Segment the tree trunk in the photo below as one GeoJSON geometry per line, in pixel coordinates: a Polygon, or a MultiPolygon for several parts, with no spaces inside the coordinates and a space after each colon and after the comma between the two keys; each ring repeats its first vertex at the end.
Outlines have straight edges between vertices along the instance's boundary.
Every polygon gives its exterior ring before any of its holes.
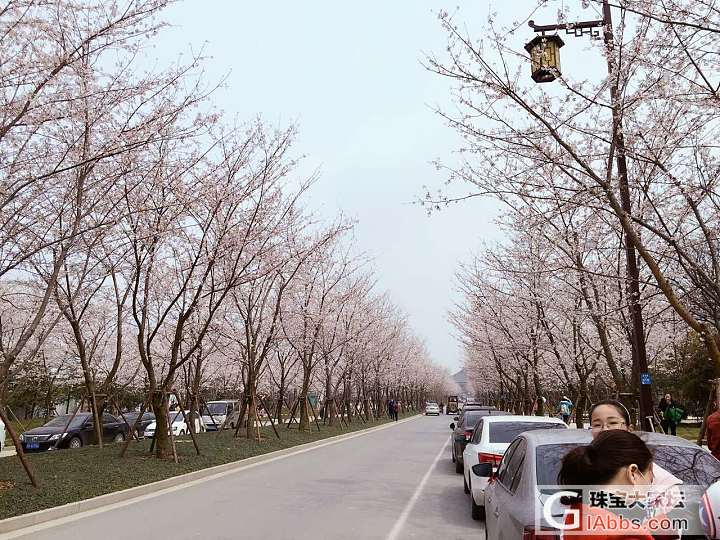
{"type": "Polygon", "coordinates": [[[308,399],[310,379],[310,373],[306,370],[304,370],[302,384],[299,399],[300,419],[299,430],[309,430],[309,410],[308,399]]]}
{"type": "Polygon", "coordinates": [[[169,411],[167,398],[164,392],[155,392],[152,400],[156,423],[155,438],[155,454],[158,459],[170,459],[172,456],[170,445],[168,418],[169,411]]]}

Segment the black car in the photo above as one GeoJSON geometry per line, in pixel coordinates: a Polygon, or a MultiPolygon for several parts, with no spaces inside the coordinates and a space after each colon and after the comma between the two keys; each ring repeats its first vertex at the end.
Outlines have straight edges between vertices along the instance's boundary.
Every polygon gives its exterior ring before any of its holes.
{"type": "Polygon", "coordinates": [[[452,443],[452,462],[455,463],[455,469],[457,473],[463,473],[463,468],[462,455],[467,443],[472,437],[474,429],[480,418],[486,416],[507,415],[512,414],[507,412],[498,410],[493,407],[487,407],[485,408],[464,410],[461,416],[455,418],[457,423],[451,423],[449,427],[453,430],[452,443]]]}
{"type": "MultiPolygon", "coordinates": [[[[79,448],[93,443],[95,438],[94,426],[92,413],[85,412],[76,414],[66,429],[68,422],[73,415],[61,415],[54,418],[44,425],[24,432],[20,437],[21,444],[25,452],[36,452],[54,449],[57,442],[57,448],[79,448]]],[[[130,429],[124,422],[105,412],[102,417],[103,423],[103,442],[120,442],[126,439],[130,429]]]]}
{"type": "MultiPolygon", "coordinates": [[[[155,421],[156,418],[154,414],[150,412],[144,412],[140,421],[137,428],[136,435],[139,438],[143,438],[145,430],[149,424],[155,421]]],[[[120,416],[118,420],[122,421],[124,415],[124,418],[130,426],[131,429],[134,426],[137,419],[140,415],[140,412],[127,412],[120,416]]]]}

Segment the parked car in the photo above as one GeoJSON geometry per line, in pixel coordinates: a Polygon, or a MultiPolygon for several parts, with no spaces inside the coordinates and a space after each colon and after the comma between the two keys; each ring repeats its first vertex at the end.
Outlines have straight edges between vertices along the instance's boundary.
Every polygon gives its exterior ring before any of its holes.
{"type": "Polygon", "coordinates": [[[234,429],[239,421],[240,407],[239,401],[235,400],[221,400],[208,402],[202,411],[202,419],[208,431],[220,430],[224,426],[234,429]]]}
{"type": "MultiPolygon", "coordinates": [[[[136,436],[141,439],[144,435],[145,431],[150,424],[155,421],[155,415],[151,412],[144,412],[136,430],[136,436]]],[[[127,421],[131,428],[134,426],[137,419],[140,416],[140,412],[134,411],[125,413],[120,417],[121,421],[123,415],[126,421],[127,421]]]]}
{"type": "Polygon", "coordinates": [[[451,458],[453,463],[455,463],[455,469],[457,473],[463,473],[463,468],[462,455],[467,443],[472,437],[475,426],[482,417],[493,415],[509,415],[509,413],[492,409],[466,410],[461,415],[454,418],[455,422],[450,424],[450,429],[453,430],[451,450],[451,458]]]}
{"type": "Polygon", "coordinates": [[[5,443],[6,433],[5,424],[0,419],[0,451],[4,450],[5,448],[5,443]]]}
{"type": "MultiPolygon", "coordinates": [[[[479,463],[473,467],[473,475],[494,478],[485,489],[486,527],[487,540],[526,538],[536,538],[535,515],[542,515],[542,506],[551,494],[546,489],[541,492],[539,486],[555,486],[562,459],[573,448],[591,443],[591,433],[586,430],[564,429],[526,431],[518,436],[507,449],[495,474],[491,463],[479,463]]],[[[709,453],[698,446],[684,439],[657,433],[636,432],[649,447],[657,464],[689,486],[698,486],[703,491],[711,484],[720,479],[720,462],[709,453]]],[[[560,520],[565,508],[558,502],[551,509],[552,517],[560,520]]],[[[697,507],[687,506],[688,515],[697,515],[697,507]]],[[[551,527],[543,518],[539,525],[545,530],[551,527]]]]}
{"type": "MultiPolygon", "coordinates": [[[[168,424],[171,428],[174,437],[183,436],[189,433],[189,426],[185,421],[185,417],[189,418],[190,414],[190,410],[186,410],[184,417],[182,411],[173,411],[168,414],[168,424]]],[[[207,428],[202,420],[202,417],[195,417],[195,432],[197,433],[207,431],[207,428]]],[[[144,434],[145,437],[150,438],[154,437],[156,429],[156,421],[152,421],[146,428],[144,434]]]]}
{"type": "Polygon", "coordinates": [[[477,403],[466,403],[463,408],[463,411],[476,410],[484,410],[482,409],[491,410],[496,410],[498,409],[494,406],[484,405],[477,403]]]}
{"type": "Polygon", "coordinates": [[[470,494],[471,504],[471,515],[474,520],[484,519],[485,512],[484,491],[487,486],[489,478],[476,476],[472,472],[473,465],[480,463],[490,463],[495,471],[511,442],[520,434],[527,431],[539,429],[567,429],[567,425],[560,418],[532,416],[485,416],[480,419],[474,429],[472,437],[465,447],[462,460],[464,475],[464,492],[470,494]]]}
{"type": "MultiPolygon", "coordinates": [[[[92,412],[83,412],[75,415],[68,427],[68,422],[72,416],[68,414],[58,416],[52,419],[43,426],[26,431],[20,435],[20,441],[25,452],[36,452],[54,449],[57,442],[57,448],[78,448],[95,443],[95,432],[92,412]]],[[[129,429],[126,423],[105,412],[102,416],[103,427],[102,431],[103,437],[103,442],[123,442],[128,435],[129,429]]]]}
{"type": "Polygon", "coordinates": [[[440,414],[440,410],[438,404],[433,402],[429,402],[426,404],[425,411],[425,415],[434,415],[439,416],[440,414]]]}

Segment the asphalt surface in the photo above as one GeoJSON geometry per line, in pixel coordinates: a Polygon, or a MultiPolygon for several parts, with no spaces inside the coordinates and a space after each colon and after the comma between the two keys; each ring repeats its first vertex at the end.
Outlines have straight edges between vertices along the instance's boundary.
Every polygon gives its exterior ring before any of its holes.
{"type": "Polygon", "coordinates": [[[479,538],[483,536],[482,525],[471,520],[468,496],[463,493],[462,476],[455,473],[450,458],[449,435],[450,416],[422,417],[342,442],[322,447],[148,499],[103,511],[90,512],[80,518],[41,530],[33,530],[21,537],[35,540],[134,539],[294,539],[382,539],[386,540],[479,538]]]}

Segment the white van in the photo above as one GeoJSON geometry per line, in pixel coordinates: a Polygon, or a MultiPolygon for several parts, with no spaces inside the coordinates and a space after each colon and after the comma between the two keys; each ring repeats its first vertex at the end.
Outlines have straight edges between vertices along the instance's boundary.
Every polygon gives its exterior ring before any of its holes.
{"type": "Polygon", "coordinates": [[[207,402],[205,407],[202,410],[202,418],[209,431],[219,430],[223,427],[234,429],[239,421],[240,403],[238,400],[219,400],[207,402]]]}

